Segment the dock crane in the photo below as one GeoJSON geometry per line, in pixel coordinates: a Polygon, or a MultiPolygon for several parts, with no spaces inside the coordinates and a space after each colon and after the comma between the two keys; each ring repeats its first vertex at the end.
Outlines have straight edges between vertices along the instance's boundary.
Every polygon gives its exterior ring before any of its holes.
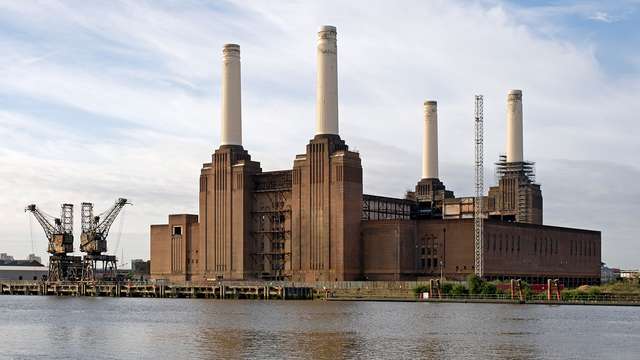
{"type": "Polygon", "coordinates": [[[82,269],[82,281],[96,281],[96,274],[97,264],[102,262],[103,279],[116,279],[117,260],[115,255],[107,255],[107,237],[111,226],[125,205],[130,204],[125,198],[119,198],[111,207],[104,212],[96,216],[93,213],[93,203],[83,202],[81,206],[81,225],[82,229],[80,245],[80,250],[85,253],[82,269]]]}
{"type": "Polygon", "coordinates": [[[68,255],[73,252],[73,204],[62,204],[60,218],[56,218],[43,212],[35,204],[31,204],[25,207],[25,212],[30,212],[37,220],[43,229],[48,241],[48,253],[50,253],[48,280],[52,282],[67,281],[73,281],[79,279],[81,266],[81,261],[80,257],[68,255]]]}

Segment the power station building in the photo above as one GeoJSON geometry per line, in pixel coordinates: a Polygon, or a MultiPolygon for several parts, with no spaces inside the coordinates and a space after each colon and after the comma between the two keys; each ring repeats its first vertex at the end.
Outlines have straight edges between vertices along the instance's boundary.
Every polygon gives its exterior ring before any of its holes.
{"type": "MultiPolygon", "coordinates": [[[[438,177],[437,102],[424,102],[424,134],[422,176],[415,189],[403,198],[393,198],[364,194],[360,154],[351,150],[339,134],[336,28],[324,25],[318,33],[317,56],[316,132],[303,153],[295,156],[291,170],[265,171],[242,145],[240,63],[240,47],[230,43],[223,47],[221,141],[208,163],[202,165],[199,182],[199,215],[186,214],[170,215],[167,224],[150,226],[151,278],[173,281],[236,280],[346,281],[355,280],[411,280],[442,276],[459,280],[474,272],[474,197],[456,198],[438,177]]],[[[600,232],[542,225],[543,205],[540,185],[535,182],[533,163],[523,160],[522,115],[522,91],[511,90],[507,99],[507,152],[496,165],[499,181],[483,199],[484,234],[482,244],[483,277],[490,279],[522,278],[535,283],[558,277],[566,286],[598,283],[600,278],[600,232]]]]}

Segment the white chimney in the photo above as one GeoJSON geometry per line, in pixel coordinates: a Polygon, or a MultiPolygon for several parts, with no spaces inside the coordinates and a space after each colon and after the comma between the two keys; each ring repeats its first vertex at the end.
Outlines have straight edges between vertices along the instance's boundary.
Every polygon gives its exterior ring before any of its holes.
{"type": "Polygon", "coordinates": [[[222,90],[222,106],[221,115],[222,119],[221,140],[221,145],[242,145],[241,106],[241,76],[240,53],[240,46],[236,44],[225,44],[223,49],[222,90]]]}
{"type": "Polygon", "coordinates": [[[316,135],[321,134],[333,134],[338,135],[338,98],[337,75],[337,55],[336,28],[333,26],[323,26],[318,30],[317,51],[317,85],[316,94],[316,135]]]}
{"type": "Polygon", "coordinates": [[[423,151],[422,178],[425,179],[437,179],[439,175],[438,172],[438,138],[437,115],[437,101],[426,101],[424,104],[424,128],[423,151]]]}
{"type": "Polygon", "coordinates": [[[512,90],[508,92],[507,113],[507,141],[506,148],[507,162],[523,162],[523,121],[522,98],[522,90],[512,90]]]}

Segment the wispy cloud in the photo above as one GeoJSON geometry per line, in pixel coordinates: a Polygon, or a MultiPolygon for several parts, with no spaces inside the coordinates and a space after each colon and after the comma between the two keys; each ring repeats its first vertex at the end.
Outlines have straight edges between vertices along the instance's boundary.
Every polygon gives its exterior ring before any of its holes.
{"type": "Polygon", "coordinates": [[[620,17],[612,16],[609,14],[605,12],[601,11],[598,11],[588,17],[591,20],[603,22],[608,23],[612,23],[620,20],[620,17]]]}
{"type": "MultiPolygon", "coordinates": [[[[197,212],[197,180],[201,163],[207,162],[218,141],[220,50],[223,43],[238,42],[242,48],[244,145],[265,170],[288,168],[313,134],[315,73],[315,30],[324,23],[338,25],[341,133],[349,145],[362,153],[366,192],[398,196],[416,183],[419,173],[421,105],[426,98],[439,100],[441,171],[445,183],[462,196],[471,193],[472,166],[473,94],[484,93],[486,101],[486,158],[494,160],[504,147],[505,96],[509,88],[523,88],[525,101],[525,149],[527,158],[537,161],[545,198],[546,219],[550,224],[589,226],[593,213],[585,204],[567,212],[563,207],[575,197],[598,190],[597,182],[575,180],[595,176],[625,176],[638,170],[634,160],[640,149],[637,139],[639,105],[634,96],[640,92],[640,75],[636,73],[618,78],[605,72],[594,53],[595,44],[562,36],[562,31],[542,35],[539,28],[561,29],[557,11],[571,11],[592,14],[606,10],[569,4],[569,8],[524,8],[501,2],[407,2],[397,7],[384,2],[191,2],[179,5],[171,2],[145,2],[73,3],[49,1],[40,3],[0,1],[0,137],[0,214],[4,220],[0,232],[2,249],[23,256],[30,250],[28,225],[21,208],[33,201],[54,212],[62,202],[96,201],[98,207],[106,207],[118,196],[131,197],[135,205],[128,210],[121,247],[131,256],[148,257],[148,224],[164,222],[169,212],[197,212]],[[559,172],[558,158],[611,166],[568,166],[567,174],[559,172]],[[555,190],[569,178],[573,186],[555,190]]],[[[605,260],[631,267],[640,254],[630,246],[622,253],[613,239],[629,242],[615,214],[603,213],[595,224],[603,231],[605,260]]],[[[627,203],[626,211],[633,212],[635,204],[627,203]]]]}

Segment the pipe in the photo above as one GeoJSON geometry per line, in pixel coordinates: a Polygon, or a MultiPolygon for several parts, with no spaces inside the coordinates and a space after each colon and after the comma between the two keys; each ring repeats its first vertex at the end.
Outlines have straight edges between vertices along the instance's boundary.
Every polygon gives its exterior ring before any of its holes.
{"type": "Polygon", "coordinates": [[[437,115],[437,101],[424,101],[424,129],[423,150],[422,179],[437,179],[439,175],[438,172],[438,138],[437,115]]]}
{"type": "Polygon", "coordinates": [[[316,135],[325,134],[333,134],[338,135],[338,98],[337,75],[337,55],[336,28],[333,26],[323,26],[318,30],[317,51],[317,78],[316,101],[316,135]]]}
{"type": "Polygon", "coordinates": [[[236,44],[225,44],[223,49],[222,92],[221,96],[222,100],[221,119],[222,117],[221,132],[221,145],[242,145],[241,105],[241,75],[240,52],[240,46],[236,44]]]}
{"type": "Polygon", "coordinates": [[[507,162],[523,162],[523,122],[522,99],[522,90],[512,90],[508,92],[507,105],[507,143],[506,148],[507,162]]]}

